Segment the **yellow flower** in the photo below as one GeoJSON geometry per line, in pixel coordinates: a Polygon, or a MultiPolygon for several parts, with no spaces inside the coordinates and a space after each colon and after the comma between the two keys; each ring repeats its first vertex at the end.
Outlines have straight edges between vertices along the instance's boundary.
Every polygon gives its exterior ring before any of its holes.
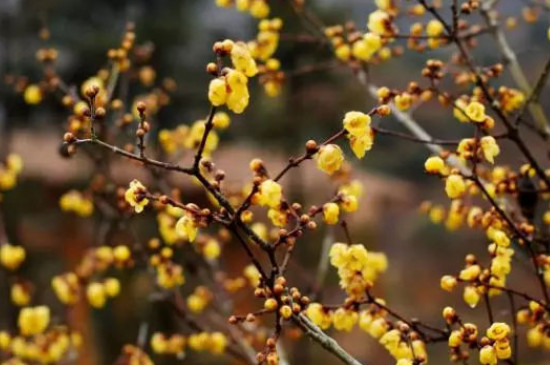
{"type": "Polygon", "coordinates": [[[368,333],[373,337],[375,338],[379,338],[385,334],[388,330],[389,326],[385,318],[378,318],[373,321],[369,327],[368,333]]]}
{"type": "Polygon", "coordinates": [[[131,255],[131,251],[128,246],[124,245],[119,245],[114,248],[112,252],[114,259],[118,262],[123,263],[130,259],[131,255]]]}
{"type": "Polygon", "coordinates": [[[42,92],[39,86],[38,86],[34,84],[27,86],[24,92],[24,99],[27,104],[34,105],[39,104],[42,100],[42,92]]]}
{"type": "Polygon", "coordinates": [[[144,185],[143,185],[137,180],[133,180],[130,184],[128,189],[126,190],[125,197],[126,202],[131,206],[134,207],[136,213],[141,213],[146,205],[150,202],[144,195],[147,191],[144,185]]]}
{"type": "Polygon", "coordinates": [[[527,333],[527,340],[528,346],[533,347],[539,347],[542,343],[544,335],[541,329],[537,327],[536,327],[529,329],[527,333]]]}
{"type": "Polygon", "coordinates": [[[455,277],[448,275],[446,275],[441,278],[440,285],[442,289],[447,291],[450,292],[456,287],[457,283],[457,279],[455,277]]]}
{"type": "Polygon", "coordinates": [[[219,257],[221,252],[221,248],[220,245],[217,240],[213,239],[209,239],[206,243],[203,248],[202,251],[204,257],[209,260],[213,260],[219,257]]]}
{"type": "Polygon", "coordinates": [[[14,188],[17,183],[17,175],[14,171],[6,170],[1,167],[0,168],[0,191],[4,190],[5,191],[9,190],[13,188],[14,188]]]}
{"type": "Polygon", "coordinates": [[[484,105],[477,101],[471,101],[467,106],[465,110],[465,112],[469,119],[475,122],[482,122],[484,121],[486,116],[485,113],[485,109],[484,105]]]}
{"type": "Polygon", "coordinates": [[[346,212],[353,212],[357,210],[358,206],[358,201],[356,197],[352,195],[347,195],[342,197],[341,208],[346,212]]]}
{"type": "Polygon", "coordinates": [[[8,170],[14,172],[12,173],[18,174],[22,171],[23,167],[23,161],[20,155],[14,153],[10,153],[6,158],[6,166],[8,170]]]}
{"type": "Polygon", "coordinates": [[[157,332],[152,335],[150,342],[151,348],[154,352],[158,354],[162,354],[167,353],[168,346],[168,342],[163,334],[157,332]]]}
{"type": "Polygon", "coordinates": [[[26,255],[24,248],[20,246],[16,246],[7,243],[0,246],[0,263],[6,268],[10,270],[16,270],[22,263],[25,259],[26,255]]]}
{"type": "Polygon", "coordinates": [[[481,272],[481,267],[478,265],[472,265],[460,271],[459,277],[461,280],[468,281],[472,281],[478,278],[481,272]]]}
{"type": "Polygon", "coordinates": [[[494,345],[494,346],[496,353],[497,358],[501,360],[505,360],[510,358],[512,354],[512,351],[509,340],[503,340],[501,341],[497,341],[494,345]]]}
{"type": "Polygon", "coordinates": [[[105,305],[107,297],[106,295],[104,286],[101,283],[96,282],[90,283],[87,287],[86,292],[86,296],[91,306],[95,308],[101,308],[105,305]]]}
{"type": "Polygon", "coordinates": [[[231,70],[226,76],[226,81],[229,88],[227,95],[227,107],[234,112],[238,114],[242,113],[248,105],[249,101],[249,93],[247,84],[249,79],[241,72],[236,70],[231,70]]]}
{"type": "Polygon", "coordinates": [[[232,47],[230,56],[233,64],[236,70],[244,73],[248,77],[254,76],[258,73],[258,69],[255,61],[252,57],[247,45],[243,42],[236,42],[232,47]]]}
{"type": "Polygon", "coordinates": [[[496,322],[491,325],[491,326],[487,331],[487,336],[491,339],[496,341],[500,341],[504,339],[509,335],[510,331],[510,327],[505,323],[500,322],[496,322]]]}
{"type": "Polygon", "coordinates": [[[93,200],[87,198],[80,192],[76,190],[71,190],[66,193],[62,195],[59,201],[60,206],[63,211],[73,212],[82,217],[88,217],[92,215],[94,210],[93,200]]]}
{"type": "Polygon", "coordinates": [[[278,209],[272,208],[268,210],[268,214],[267,215],[270,220],[271,220],[272,224],[278,227],[284,227],[287,223],[287,216],[286,212],[278,209]]]}
{"type": "Polygon", "coordinates": [[[243,275],[247,278],[249,282],[252,287],[257,287],[260,283],[260,274],[257,268],[252,264],[248,264],[243,271],[243,275]]]}
{"type": "Polygon", "coordinates": [[[347,44],[341,44],[335,48],[335,54],[337,58],[343,61],[348,61],[351,55],[351,49],[349,45],[347,44]]]}
{"type": "Polygon", "coordinates": [[[28,336],[39,334],[43,332],[47,327],[49,323],[50,319],[50,311],[48,307],[44,306],[38,306],[34,307],[26,307],[22,309],[19,314],[18,320],[18,324],[21,334],[28,336]]]}
{"type": "Polygon", "coordinates": [[[373,142],[373,136],[372,131],[369,127],[369,131],[365,134],[361,136],[350,136],[350,145],[353,151],[357,158],[363,158],[367,152],[372,148],[373,142]]]}
{"type": "Polygon", "coordinates": [[[104,283],[104,289],[106,294],[110,297],[114,297],[118,295],[120,291],[120,283],[118,279],[114,278],[107,278],[104,283]]]}
{"type": "Polygon", "coordinates": [[[209,87],[208,96],[210,103],[214,106],[220,106],[226,103],[227,97],[227,90],[226,83],[224,78],[216,78],[210,81],[209,87]]]}
{"type": "Polygon", "coordinates": [[[367,61],[371,58],[374,53],[375,53],[381,48],[382,44],[381,38],[378,34],[371,32],[367,32],[363,37],[363,38],[353,43],[352,49],[352,53],[354,57],[360,60],[367,61]]]}
{"type": "Polygon", "coordinates": [[[510,245],[510,240],[506,233],[501,230],[496,229],[492,231],[491,236],[491,237],[499,247],[509,247],[510,245]]]}
{"type": "Polygon", "coordinates": [[[494,163],[494,157],[499,155],[500,151],[500,149],[495,139],[491,136],[486,136],[481,138],[480,143],[481,148],[483,152],[485,159],[491,163],[494,163]]]}
{"type": "Polygon", "coordinates": [[[466,303],[471,307],[473,308],[476,306],[480,299],[480,295],[476,288],[472,286],[466,286],[463,293],[463,298],[466,303]]]}
{"type": "Polygon", "coordinates": [[[367,28],[374,33],[383,34],[387,33],[387,25],[389,24],[390,18],[389,14],[381,10],[377,10],[369,14],[367,25],[367,28]]]}
{"type": "Polygon", "coordinates": [[[467,115],[465,109],[466,111],[467,104],[465,100],[460,98],[455,101],[454,107],[453,105],[453,116],[459,120],[459,121],[464,123],[469,121],[469,119],[467,115]]]}
{"type": "Polygon", "coordinates": [[[192,243],[197,237],[198,229],[197,223],[192,213],[186,212],[177,222],[175,227],[177,234],[181,237],[186,239],[192,243]]]}
{"type": "Polygon", "coordinates": [[[487,345],[480,350],[479,355],[479,360],[481,364],[492,365],[496,365],[498,361],[497,359],[496,352],[493,346],[487,345]]]}
{"type": "Polygon", "coordinates": [[[224,112],[216,112],[213,118],[213,123],[214,127],[220,130],[223,130],[228,128],[230,124],[231,120],[228,114],[224,112]]]}
{"type": "Polygon", "coordinates": [[[9,347],[11,342],[11,337],[9,333],[5,331],[0,331],[0,350],[6,351],[9,347]]]}
{"type": "Polygon", "coordinates": [[[270,11],[270,8],[268,4],[265,0],[252,0],[249,11],[252,16],[259,19],[264,18],[268,16],[270,11]]]}
{"type": "Polygon", "coordinates": [[[426,160],[424,165],[425,169],[428,173],[435,174],[440,174],[445,167],[445,163],[443,159],[441,157],[437,156],[431,156],[426,160]]]}
{"type": "Polygon", "coordinates": [[[187,305],[190,310],[194,313],[201,313],[205,308],[208,304],[212,298],[212,294],[206,287],[202,286],[197,286],[191,295],[187,297],[187,305]]]}
{"type": "Polygon", "coordinates": [[[26,287],[20,283],[16,283],[12,285],[10,293],[11,295],[11,300],[15,305],[20,306],[24,306],[29,304],[31,298],[28,289],[24,288],[26,287]]]}
{"type": "Polygon", "coordinates": [[[460,331],[454,330],[456,331],[452,331],[450,335],[449,334],[448,343],[449,347],[458,347],[461,345],[462,341],[462,337],[460,331]]]}
{"type": "Polygon", "coordinates": [[[280,315],[285,319],[289,319],[292,315],[293,313],[291,307],[288,305],[283,305],[279,310],[280,315]]]}
{"type": "Polygon", "coordinates": [[[435,19],[431,19],[428,23],[426,27],[426,34],[431,37],[436,37],[442,34],[444,30],[444,28],[443,24],[439,21],[435,19]]]}
{"type": "Polygon", "coordinates": [[[274,311],[278,306],[277,300],[273,298],[269,298],[265,300],[264,305],[264,309],[268,310],[269,311],[274,311]]]}
{"type": "Polygon", "coordinates": [[[357,198],[358,199],[361,197],[363,189],[362,183],[358,180],[354,180],[346,184],[341,186],[338,191],[339,193],[347,195],[351,195],[357,198]]]}
{"type": "Polygon", "coordinates": [[[165,263],[167,264],[162,264],[157,267],[157,274],[156,281],[158,285],[166,289],[171,289],[177,286],[183,285],[185,281],[185,278],[183,274],[183,268],[179,265],[171,263],[165,263]]]}
{"type": "Polygon", "coordinates": [[[249,10],[251,0],[236,0],[236,6],[237,10],[241,11],[245,11],[249,10]]]}
{"type": "Polygon", "coordinates": [[[348,310],[343,308],[339,308],[333,313],[332,318],[333,325],[335,329],[340,331],[349,332],[353,329],[354,326],[357,322],[359,316],[357,312],[353,310],[348,310]]]}
{"type": "Polygon", "coordinates": [[[306,315],[311,321],[322,329],[326,329],[330,327],[332,320],[330,313],[326,312],[321,304],[317,303],[312,303],[308,305],[306,311],[306,315]]]}
{"type": "Polygon", "coordinates": [[[272,208],[277,208],[282,200],[282,189],[281,185],[274,181],[270,179],[262,182],[259,187],[259,205],[266,205],[272,208]]]}
{"type": "Polygon", "coordinates": [[[62,303],[67,304],[74,304],[78,301],[79,297],[79,287],[78,278],[76,274],[72,273],[68,273],[60,276],[55,276],[52,280],[51,284],[54,291],[57,297],[62,303]]]}
{"type": "Polygon", "coordinates": [[[338,145],[332,144],[321,146],[317,154],[317,167],[328,174],[332,174],[340,169],[344,160],[344,156],[342,151],[338,145]]]}
{"type": "Polygon", "coordinates": [[[412,97],[409,93],[405,92],[395,96],[394,101],[395,105],[398,109],[403,111],[407,110],[411,107],[412,103],[412,97]]]}
{"type": "Polygon", "coordinates": [[[448,197],[454,199],[458,198],[463,195],[466,190],[466,184],[462,176],[455,174],[451,174],[453,175],[448,176],[446,180],[445,190],[448,197]]]}
{"type": "Polygon", "coordinates": [[[333,225],[337,223],[338,222],[339,214],[339,210],[340,212],[338,205],[335,203],[327,203],[323,205],[323,211],[324,221],[328,224],[333,225]]]}
{"type": "Polygon", "coordinates": [[[368,131],[371,121],[371,117],[367,114],[360,112],[354,111],[346,112],[343,122],[344,129],[352,136],[361,136],[365,135],[368,131]]]}

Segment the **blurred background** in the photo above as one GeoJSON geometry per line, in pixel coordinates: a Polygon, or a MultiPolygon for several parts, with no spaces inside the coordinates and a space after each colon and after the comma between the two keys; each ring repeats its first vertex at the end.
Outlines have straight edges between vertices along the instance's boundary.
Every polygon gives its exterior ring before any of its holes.
{"type": "MultiPolygon", "coordinates": [[[[155,45],[151,65],[157,70],[157,78],[173,77],[178,85],[169,105],[154,118],[154,128],[170,128],[204,118],[208,108],[207,87],[210,77],[203,70],[212,57],[211,44],[221,39],[253,39],[258,21],[234,10],[215,7],[215,0],[103,0],[85,1],[63,0],[1,0],[0,5],[0,74],[26,75],[31,80],[40,80],[42,72],[34,53],[43,43],[37,34],[46,25],[52,34],[46,44],[59,50],[58,72],[68,83],[78,85],[106,65],[106,50],[119,44],[127,21],[135,22],[138,45],[149,41],[155,45]]],[[[442,327],[441,309],[451,304],[466,318],[487,325],[484,308],[470,309],[462,303],[460,289],[449,295],[438,288],[441,275],[458,271],[467,252],[486,258],[486,240],[482,234],[459,229],[451,233],[442,225],[434,225],[417,208],[426,199],[447,205],[440,180],[424,175],[423,163],[429,152],[424,146],[379,135],[365,159],[357,161],[346,147],[345,152],[355,169],[354,176],[366,185],[359,212],[351,217],[350,228],[353,239],[371,250],[386,252],[390,269],[381,277],[374,291],[401,313],[442,327]]],[[[9,241],[26,247],[30,256],[22,272],[36,284],[33,302],[51,305],[58,318],[64,311],[50,289],[50,277],[72,269],[94,241],[98,225],[97,219],[83,219],[59,211],[59,197],[68,190],[88,185],[92,165],[80,156],[67,161],[57,153],[67,113],[51,95],[37,107],[28,107],[13,88],[0,84],[0,149],[20,153],[26,165],[19,186],[3,196],[2,211],[9,241]]],[[[231,128],[221,134],[221,147],[212,157],[235,185],[249,180],[248,163],[253,157],[262,158],[273,172],[281,168],[292,155],[300,154],[307,139],[322,140],[339,129],[346,110],[370,110],[375,104],[347,67],[323,68],[319,71],[289,76],[280,97],[268,98],[253,80],[250,106],[242,116],[233,116],[231,128]]],[[[151,318],[151,331],[163,329],[162,313],[145,299],[152,285],[147,274],[130,271],[122,275],[123,293],[102,310],[91,310],[84,302],[68,314],[84,333],[87,342],[79,364],[112,364],[125,343],[135,343],[141,318],[151,318]]],[[[501,3],[502,17],[515,16],[519,27],[506,33],[531,81],[535,80],[548,55],[548,13],[541,13],[538,23],[526,24],[521,17],[524,1],[509,0],[501,3]]],[[[419,54],[411,52],[370,69],[374,84],[404,89],[410,80],[418,80],[426,58],[450,59],[452,49],[444,48],[419,54]]],[[[284,180],[286,193],[306,205],[319,203],[331,196],[335,186],[309,162],[304,168],[293,170],[284,180]]],[[[323,237],[344,240],[338,226],[332,233],[325,230],[302,237],[294,259],[294,281],[306,290],[317,268],[323,237]]],[[[363,29],[367,14],[375,8],[370,1],[354,0],[339,1],[311,0],[305,2],[328,25],[352,20],[363,29]]],[[[455,139],[472,134],[470,127],[456,122],[448,112],[432,101],[414,111],[414,116],[434,137],[455,139]]],[[[286,72],[308,66],[328,64],[330,53],[317,45],[282,41],[276,55],[286,72]]],[[[333,334],[349,351],[367,364],[393,364],[386,351],[358,328],[349,334],[333,334]]],[[[338,363],[319,347],[305,339],[285,342],[289,363],[338,363]]],[[[0,271],[0,328],[14,328],[16,309],[9,302],[9,280],[0,271]]],[[[283,33],[304,34],[300,22],[284,1],[272,1],[272,14],[284,19],[283,33]]],[[[501,60],[489,36],[484,36],[475,56],[479,64],[490,65],[501,60]]],[[[340,303],[344,297],[338,286],[335,270],[330,269],[323,297],[332,304],[340,303]]],[[[222,364],[229,360],[190,353],[184,361],[156,358],[156,363],[222,364]]],[[[529,269],[517,264],[510,278],[511,283],[531,291],[535,284],[526,275],[529,269]]],[[[140,173],[138,167],[121,161],[114,174],[123,186],[140,173]]],[[[221,264],[227,272],[239,273],[245,261],[236,248],[221,264]]],[[[146,238],[156,235],[153,215],[138,218],[137,230],[146,238]]],[[[517,167],[524,162],[512,147],[504,144],[500,161],[517,167]]],[[[449,363],[446,344],[433,346],[431,364],[449,363]]],[[[238,301],[236,312],[259,307],[260,301],[244,294],[238,301]]],[[[498,317],[509,319],[506,297],[494,299],[498,317]]],[[[546,364],[542,354],[534,352],[524,357],[531,364],[546,364]]],[[[128,243],[133,239],[126,233],[115,234],[109,244],[128,243]]],[[[401,131],[401,126],[390,117],[384,120],[384,127],[401,131]]],[[[188,198],[202,193],[188,184],[188,198]]],[[[401,18],[397,23],[407,30],[411,20],[401,18]]],[[[541,100],[546,111],[550,110],[545,91],[541,100]]],[[[505,72],[499,83],[513,85],[505,72]]],[[[522,357],[528,351],[521,343],[522,357]]],[[[473,15],[469,22],[480,21],[473,15]]]]}

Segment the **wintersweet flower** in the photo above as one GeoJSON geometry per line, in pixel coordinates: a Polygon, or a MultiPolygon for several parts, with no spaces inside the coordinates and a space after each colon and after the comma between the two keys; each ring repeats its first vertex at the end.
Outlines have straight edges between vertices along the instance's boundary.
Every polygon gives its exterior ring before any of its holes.
{"type": "Polygon", "coordinates": [[[50,309],[45,306],[37,306],[35,307],[26,307],[22,309],[19,314],[18,321],[18,325],[21,333],[26,336],[29,336],[38,334],[43,333],[48,326],[50,321],[50,309]]]}
{"type": "Polygon", "coordinates": [[[355,111],[346,112],[343,122],[344,129],[352,136],[362,136],[366,134],[369,128],[371,121],[371,117],[367,114],[361,112],[355,111]]]}
{"type": "Polygon", "coordinates": [[[390,22],[390,18],[389,14],[381,10],[377,10],[371,13],[370,13],[368,18],[367,27],[372,32],[380,34],[385,34],[389,32],[387,26],[390,22]]]}
{"type": "Polygon", "coordinates": [[[248,79],[242,72],[235,70],[231,70],[225,77],[227,85],[229,86],[228,90],[226,103],[228,108],[234,112],[238,114],[242,113],[247,107],[249,102],[248,79]]]}
{"type": "Polygon", "coordinates": [[[196,239],[198,231],[198,225],[195,218],[191,212],[185,212],[183,216],[177,221],[175,228],[178,235],[183,238],[188,240],[188,241],[192,242],[196,239]]]}
{"type": "Polygon", "coordinates": [[[452,199],[458,198],[462,196],[466,190],[466,184],[462,176],[455,174],[451,174],[453,175],[448,176],[446,180],[445,190],[448,197],[452,199]]]}
{"type": "Polygon", "coordinates": [[[34,84],[26,87],[23,96],[26,103],[30,105],[34,105],[39,104],[42,100],[42,92],[39,86],[34,84]]]}
{"type": "Polygon", "coordinates": [[[344,160],[344,156],[342,151],[338,145],[332,144],[321,146],[317,154],[317,167],[328,174],[332,174],[340,169],[344,160]]]}
{"type": "Polygon", "coordinates": [[[431,174],[440,174],[443,170],[445,167],[445,163],[443,159],[441,157],[437,156],[430,156],[425,162],[424,166],[426,171],[431,174]]]}
{"type": "Polygon", "coordinates": [[[269,179],[262,182],[259,187],[259,205],[266,205],[272,208],[275,208],[279,206],[282,199],[282,189],[281,185],[274,181],[269,179]]]}
{"type": "Polygon", "coordinates": [[[491,325],[491,326],[487,331],[487,336],[491,339],[496,341],[500,341],[506,339],[506,338],[510,333],[510,328],[508,324],[500,322],[496,322],[491,325]]]}
{"type": "Polygon", "coordinates": [[[490,136],[485,136],[480,139],[480,145],[485,158],[485,159],[491,163],[494,163],[494,157],[498,156],[500,153],[500,149],[494,137],[490,136]]]}
{"type": "Polygon", "coordinates": [[[339,206],[335,203],[327,203],[323,205],[323,215],[325,223],[332,225],[338,223],[339,215],[339,210],[340,212],[339,206]]]}
{"type": "Polygon", "coordinates": [[[496,365],[498,361],[496,354],[496,352],[493,346],[487,345],[480,350],[479,355],[479,360],[481,364],[490,365],[496,365]]]}
{"type": "Polygon", "coordinates": [[[245,43],[241,42],[236,42],[233,46],[230,54],[232,62],[236,70],[241,72],[248,77],[254,76],[258,73],[258,69],[255,61],[252,56],[248,47],[245,43]]]}
{"type": "Polygon", "coordinates": [[[141,213],[146,205],[150,202],[147,198],[143,197],[147,191],[145,187],[142,183],[137,180],[133,180],[130,184],[128,189],[126,190],[125,197],[126,202],[132,207],[134,207],[136,213],[141,213]]]}
{"type": "Polygon", "coordinates": [[[469,119],[475,122],[482,122],[484,121],[486,116],[485,113],[485,106],[479,102],[477,101],[471,101],[467,106],[465,110],[465,113],[469,119]]]}
{"type": "Polygon", "coordinates": [[[0,262],[3,266],[9,270],[16,270],[22,264],[25,259],[26,255],[25,249],[21,246],[12,245],[8,243],[6,243],[0,246],[0,262]]]}
{"type": "Polygon", "coordinates": [[[225,78],[216,78],[210,81],[209,87],[208,96],[210,103],[214,106],[220,106],[225,104],[227,100],[227,88],[225,78]]]}

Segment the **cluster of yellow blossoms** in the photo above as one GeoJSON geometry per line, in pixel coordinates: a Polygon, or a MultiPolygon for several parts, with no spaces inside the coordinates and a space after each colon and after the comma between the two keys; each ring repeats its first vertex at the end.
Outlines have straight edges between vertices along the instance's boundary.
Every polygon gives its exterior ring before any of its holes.
{"type": "Polygon", "coordinates": [[[511,271],[511,259],[514,253],[513,249],[508,247],[511,242],[504,232],[492,229],[491,232],[492,238],[496,241],[487,247],[492,258],[490,269],[484,269],[477,263],[476,258],[472,255],[466,256],[466,266],[459,274],[457,278],[449,275],[442,276],[440,284],[442,288],[448,291],[452,291],[456,286],[459,281],[466,283],[463,294],[463,298],[466,303],[472,307],[477,305],[482,295],[486,293],[490,296],[498,295],[505,286],[506,282],[506,277],[511,271]]]}
{"type": "Polygon", "coordinates": [[[234,68],[221,70],[221,74],[210,82],[208,96],[210,101],[213,106],[227,105],[229,109],[238,114],[242,113],[249,104],[248,77],[254,76],[259,72],[255,61],[251,54],[247,45],[243,42],[234,42],[229,39],[219,43],[216,51],[220,54],[229,54],[234,68]]]}
{"type": "Polygon", "coordinates": [[[0,193],[12,189],[17,183],[17,177],[21,172],[23,168],[23,162],[20,156],[12,153],[7,156],[4,163],[0,163],[0,193]]]}
{"type": "MultiPolygon", "coordinates": [[[[344,131],[350,142],[350,146],[354,154],[360,159],[364,157],[367,151],[371,149],[373,144],[374,136],[373,130],[370,126],[371,120],[371,116],[361,112],[354,111],[346,113],[343,122],[344,131]]],[[[319,147],[313,146],[313,149],[317,149],[315,156],[318,168],[328,174],[331,175],[338,171],[342,168],[345,158],[342,149],[337,145],[333,143],[324,144],[319,147]]],[[[376,114],[384,116],[388,115],[390,110],[387,105],[383,105],[375,109],[376,114]]],[[[315,144],[314,140],[307,143],[315,144]]]]}
{"type": "Polygon", "coordinates": [[[204,311],[204,310],[213,299],[213,294],[207,287],[203,286],[199,286],[194,289],[192,294],[187,297],[187,306],[191,312],[196,313],[200,313],[204,311]]]}
{"type": "Polygon", "coordinates": [[[367,62],[380,50],[382,58],[386,58],[388,57],[383,55],[391,51],[382,47],[383,43],[381,36],[374,32],[367,32],[362,34],[351,29],[348,30],[347,37],[345,35],[344,27],[339,25],[325,28],[325,35],[331,42],[334,48],[335,56],[342,61],[346,62],[355,60],[367,62]]]}
{"type": "Polygon", "coordinates": [[[193,334],[188,337],[188,346],[195,351],[207,351],[213,354],[218,354],[216,355],[223,354],[229,342],[226,335],[220,332],[201,332],[193,334]]]}
{"type": "Polygon", "coordinates": [[[86,289],[86,296],[91,306],[95,308],[101,308],[105,306],[108,297],[114,297],[118,295],[120,291],[120,282],[115,278],[107,278],[102,282],[95,282],[89,283],[86,289]]]}
{"type": "Polygon", "coordinates": [[[80,347],[82,340],[80,334],[75,332],[71,333],[65,327],[53,327],[48,330],[50,323],[50,311],[48,307],[44,306],[38,306],[34,307],[25,307],[20,310],[17,325],[18,323],[19,334],[11,336],[7,331],[0,331],[0,351],[8,355],[8,360],[4,364],[24,364],[20,361],[26,361],[30,363],[47,364],[56,363],[62,360],[71,350],[73,351],[80,347]]]}
{"type": "Polygon", "coordinates": [[[264,18],[268,16],[270,12],[270,8],[267,0],[216,0],[216,4],[221,7],[230,7],[235,6],[237,10],[250,13],[253,17],[258,18],[264,18]]]}
{"type": "Polygon", "coordinates": [[[59,201],[60,208],[64,211],[68,212],[72,212],[82,217],[88,217],[92,215],[94,210],[93,200],[84,195],[80,192],[76,190],[71,190],[66,193],[62,195],[59,201]]]}
{"type": "Polygon", "coordinates": [[[179,334],[173,334],[169,336],[159,332],[152,334],[150,341],[151,347],[154,353],[164,355],[173,355],[179,357],[183,357],[185,349],[186,342],[186,338],[179,334]]]}
{"type": "Polygon", "coordinates": [[[352,298],[360,298],[365,295],[365,291],[371,287],[380,273],[384,272],[387,268],[387,260],[385,255],[381,253],[367,252],[366,248],[361,244],[355,244],[349,245],[342,243],[335,243],[331,248],[329,253],[331,265],[337,268],[340,279],[340,285],[348,294],[352,298]]]}
{"type": "Polygon", "coordinates": [[[332,323],[336,330],[347,332],[351,331],[356,323],[364,331],[379,341],[379,342],[394,358],[397,365],[411,365],[415,363],[426,363],[428,358],[425,343],[405,324],[401,322],[392,323],[387,317],[387,311],[383,308],[385,301],[377,297],[369,307],[359,312],[355,309],[351,307],[341,307],[335,310],[326,308],[322,305],[318,303],[311,303],[306,310],[306,315],[317,325],[323,329],[328,329],[332,323]]]}
{"type": "MultiPolygon", "coordinates": [[[[195,150],[199,147],[205,128],[206,120],[198,120],[190,126],[185,125],[181,125],[173,130],[164,129],[159,131],[158,138],[160,145],[166,153],[171,155],[182,149],[195,150]]],[[[215,129],[220,131],[229,127],[231,120],[228,114],[224,112],[218,112],[214,114],[212,121],[215,129]]],[[[219,139],[218,135],[215,131],[211,131],[206,140],[204,147],[204,153],[205,157],[210,156],[213,151],[217,148],[219,139]]]]}
{"type": "MultiPolygon", "coordinates": [[[[482,364],[494,365],[497,364],[498,360],[505,360],[510,358],[512,354],[511,346],[508,337],[510,333],[510,327],[505,323],[496,322],[492,324],[491,327],[487,329],[486,334],[491,344],[484,345],[480,350],[479,359],[482,364]]],[[[484,339],[480,340],[485,343],[484,339]]]]}
{"type": "Polygon", "coordinates": [[[549,310],[539,303],[534,301],[530,301],[527,308],[518,311],[516,317],[518,323],[520,324],[527,325],[529,328],[526,335],[528,345],[531,347],[542,347],[545,349],[550,351],[550,335],[548,331],[550,324],[549,310]]]}
{"type": "Polygon", "coordinates": [[[133,266],[130,249],[125,244],[113,247],[107,246],[102,246],[89,250],[82,260],[73,272],[69,272],[59,275],[53,277],[51,283],[53,289],[59,301],[67,305],[73,305],[77,303],[84,291],[86,298],[91,306],[95,308],[100,308],[104,306],[108,298],[117,296],[120,291],[120,284],[119,280],[113,277],[106,277],[100,280],[93,278],[106,272],[109,268],[114,267],[120,268],[133,266]]]}

